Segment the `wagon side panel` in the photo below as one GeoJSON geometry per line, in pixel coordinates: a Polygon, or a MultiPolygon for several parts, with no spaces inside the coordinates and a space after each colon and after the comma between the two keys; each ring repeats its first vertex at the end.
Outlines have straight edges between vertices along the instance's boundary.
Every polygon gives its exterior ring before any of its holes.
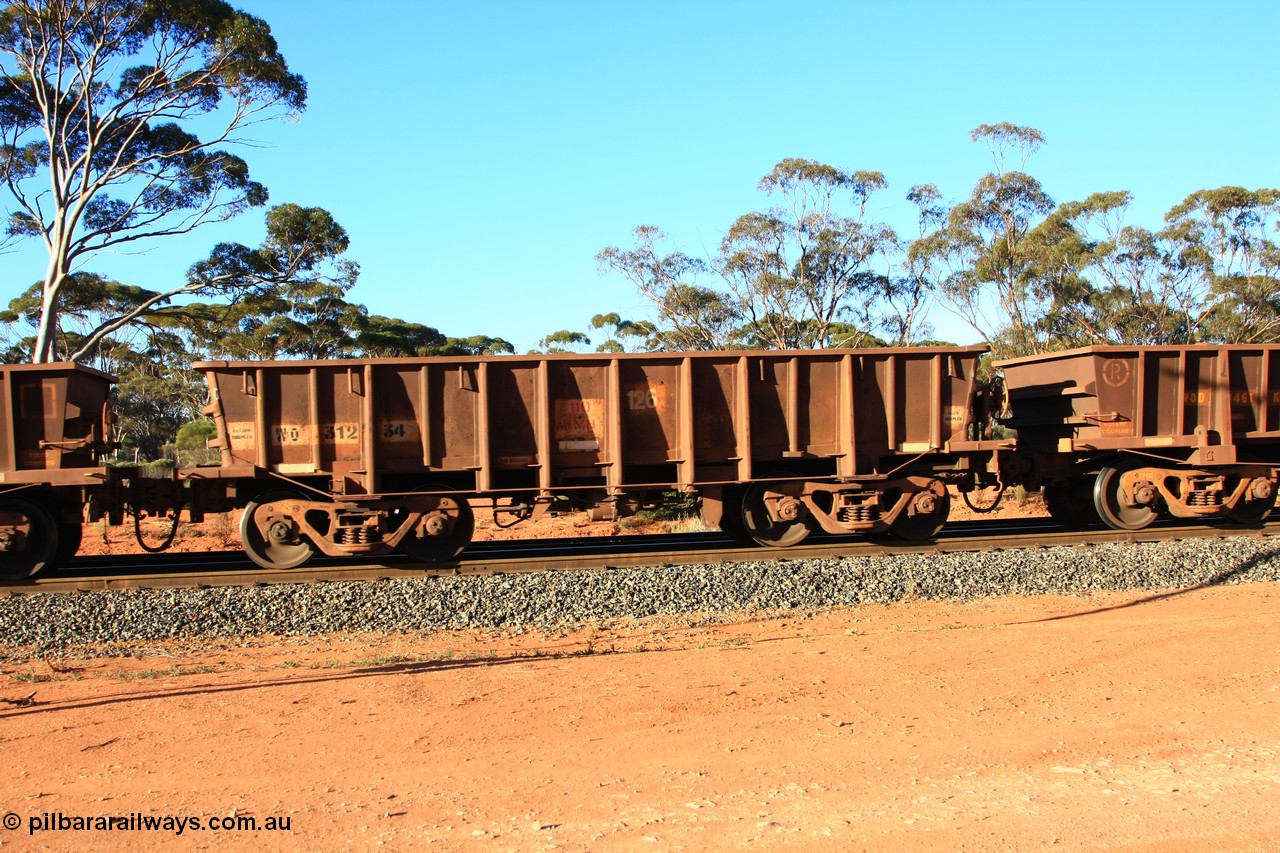
{"type": "MultiPolygon", "coordinates": [[[[381,472],[394,472],[409,481],[424,474],[434,456],[428,440],[431,414],[428,404],[429,391],[428,387],[429,371],[425,365],[395,363],[369,365],[371,397],[360,423],[360,442],[362,447],[372,447],[373,462],[381,472]]],[[[382,484],[381,488],[412,488],[401,483],[382,484]]]]}
{"type": "Polygon", "coordinates": [[[550,428],[547,400],[547,370],[544,362],[510,362],[495,361],[487,363],[487,412],[489,427],[488,478],[491,488],[532,489],[547,490],[551,487],[548,437],[550,428]]]}
{"type": "Polygon", "coordinates": [[[621,445],[620,420],[617,410],[618,388],[618,367],[616,359],[582,361],[548,360],[548,390],[552,428],[550,447],[554,483],[567,486],[619,486],[621,479],[617,456],[621,445]]]}
{"type": "Polygon", "coordinates": [[[483,423],[481,408],[482,393],[479,367],[473,363],[446,363],[431,363],[428,368],[427,420],[426,425],[430,449],[428,466],[434,471],[455,472],[475,471],[480,465],[480,452],[483,423]]]}
{"type": "Polygon", "coordinates": [[[697,469],[696,478],[702,482],[746,480],[751,477],[749,412],[747,396],[747,357],[708,357],[692,359],[693,445],[697,469]]]}
{"type": "Polygon", "coordinates": [[[1275,346],[1231,348],[1228,352],[1228,389],[1230,396],[1231,430],[1237,441],[1248,443],[1255,446],[1276,444],[1280,437],[1280,347],[1275,346]]]}

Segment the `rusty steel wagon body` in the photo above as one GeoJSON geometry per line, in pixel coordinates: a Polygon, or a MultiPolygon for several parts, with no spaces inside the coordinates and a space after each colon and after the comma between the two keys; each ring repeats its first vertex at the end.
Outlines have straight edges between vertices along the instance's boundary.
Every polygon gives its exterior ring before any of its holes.
{"type": "Polygon", "coordinates": [[[1043,486],[1050,513],[1069,524],[1081,524],[1098,517],[1116,529],[1141,529],[1165,510],[1180,518],[1222,518],[1251,524],[1270,514],[1276,500],[1276,467],[1280,462],[1280,345],[1198,345],[1139,347],[1098,346],[995,362],[1007,387],[1012,416],[1004,422],[1018,432],[1018,456],[1026,470],[1010,476],[1032,488],[1043,486]]]}
{"type": "Polygon", "coordinates": [[[1101,519],[1113,527],[1138,530],[1163,512],[1186,518],[1258,523],[1275,505],[1280,452],[1280,346],[1095,347],[996,362],[1004,377],[981,383],[976,374],[986,347],[961,347],[198,363],[207,380],[219,464],[177,469],[169,479],[143,479],[136,468],[106,465],[114,425],[109,404],[112,376],[70,364],[0,366],[0,577],[26,577],[75,554],[83,521],[185,512],[196,522],[207,512],[242,509],[240,536],[248,556],[266,568],[298,567],[317,552],[340,556],[406,554],[416,562],[451,560],[472,540],[475,508],[491,507],[499,524],[581,509],[607,519],[662,505],[698,506],[707,523],[762,546],[793,546],[814,531],[849,533],[890,531],[909,540],[934,537],[948,518],[951,492],[1015,485],[1042,489],[1053,517],[1073,527],[1101,519]],[[997,423],[1013,429],[1016,439],[989,437],[997,423]]]}
{"type": "MultiPolygon", "coordinates": [[[[124,472],[105,467],[100,458],[113,448],[108,439],[111,428],[110,392],[115,379],[109,375],[77,364],[0,365],[0,490],[0,576],[26,576],[73,554],[80,545],[84,508],[91,505],[100,513],[108,513],[108,497],[124,472]]],[[[111,516],[119,524],[118,513],[111,516]]]]}
{"type": "Polygon", "coordinates": [[[992,443],[981,441],[977,366],[985,347],[611,355],[556,355],[332,361],[203,363],[222,461],[218,468],[183,471],[180,476],[199,480],[206,506],[246,504],[241,530],[248,554],[265,567],[300,565],[317,550],[333,555],[403,552],[423,561],[453,558],[472,537],[472,504],[483,498],[512,521],[562,509],[591,509],[600,517],[615,517],[676,497],[699,498],[706,520],[767,545],[792,545],[817,528],[833,532],[890,530],[909,538],[932,537],[948,517],[948,483],[967,489],[990,477],[992,443]]]}

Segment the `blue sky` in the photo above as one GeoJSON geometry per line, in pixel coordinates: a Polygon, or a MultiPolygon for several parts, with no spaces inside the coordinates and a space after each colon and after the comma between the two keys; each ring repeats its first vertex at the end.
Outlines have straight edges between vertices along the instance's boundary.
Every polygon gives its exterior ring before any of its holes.
{"type": "MultiPolygon", "coordinates": [[[[649,316],[646,304],[622,279],[600,274],[593,256],[607,244],[629,247],[635,225],[656,224],[686,253],[710,256],[735,217],[769,203],[755,185],[781,158],[800,157],[885,173],[890,188],[874,197],[877,217],[913,234],[912,212],[903,197],[913,184],[935,183],[949,201],[960,200],[992,165],[987,148],[968,139],[978,124],[1006,121],[1039,128],[1048,142],[1027,166],[1059,203],[1103,190],[1128,189],[1137,197],[1128,221],[1155,229],[1167,209],[1196,189],[1226,185],[1280,187],[1280,68],[1272,45],[1280,26],[1280,1],[1063,3],[453,2],[242,0],[238,6],[267,20],[290,64],[309,83],[309,106],[298,123],[257,126],[249,133],[265,147],[244,152],[255,178],[269,186],[272,201],[326,207],[348,231],[363,275],[349,297],[376,312],[425,323],[453,336],[487,334],[506,338],[523,352],[557,328],[585,329],[592,314],[614,310],[634,319],[649,316]]],[[[137,257],[105,259],[91,268],[143,286],[161,287],[224,238],[256,244],[262,237],[262,216],[253,211],[220,230],[137,257]]],[[[0,257],[6,301],[43,272],[41,257],[22,253],[0,257]]],[[[932,317],[940,335],[965,343],[974,338],[939,309],[932,317]]]]}

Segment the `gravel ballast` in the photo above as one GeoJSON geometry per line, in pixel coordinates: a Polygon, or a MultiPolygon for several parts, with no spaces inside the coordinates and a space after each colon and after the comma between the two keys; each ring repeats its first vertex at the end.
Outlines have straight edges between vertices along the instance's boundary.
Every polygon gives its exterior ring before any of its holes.
{"type": "Polygon", "coordinates": [[[764,560],[745,563],[470,577],[449,577],[205,589],[138,590],[16,595],[0,601],[0,644],[55,651],[87,645],[173,639],[326,634],[336,632],[392,632],[482,628],[558,628],[581,622],[690,614],[719,615],[811,610],[869,602],[888,603],[909,599],[969,599],[992,596],[1050,594],[1078,595],[1125,589],[1156,591],[1204,585],[1280,580],[1280,541],[1239,536],[1163,543],[1119,544],[974,553],[918,554],[797,561],[764,560]]]}

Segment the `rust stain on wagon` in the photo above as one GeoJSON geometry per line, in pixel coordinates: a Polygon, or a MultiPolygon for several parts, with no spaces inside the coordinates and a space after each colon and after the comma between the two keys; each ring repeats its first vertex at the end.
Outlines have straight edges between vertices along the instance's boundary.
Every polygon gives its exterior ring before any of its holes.
{"type": "Polygon", "coordinates": [[[580,399],[559,399],[555,401],[554,410],[555,435],[560,451],[591,451],[598,450],[600,445],[599,436],[604,417],[604,400],[597,398],[584,398],[580,399]]]}

